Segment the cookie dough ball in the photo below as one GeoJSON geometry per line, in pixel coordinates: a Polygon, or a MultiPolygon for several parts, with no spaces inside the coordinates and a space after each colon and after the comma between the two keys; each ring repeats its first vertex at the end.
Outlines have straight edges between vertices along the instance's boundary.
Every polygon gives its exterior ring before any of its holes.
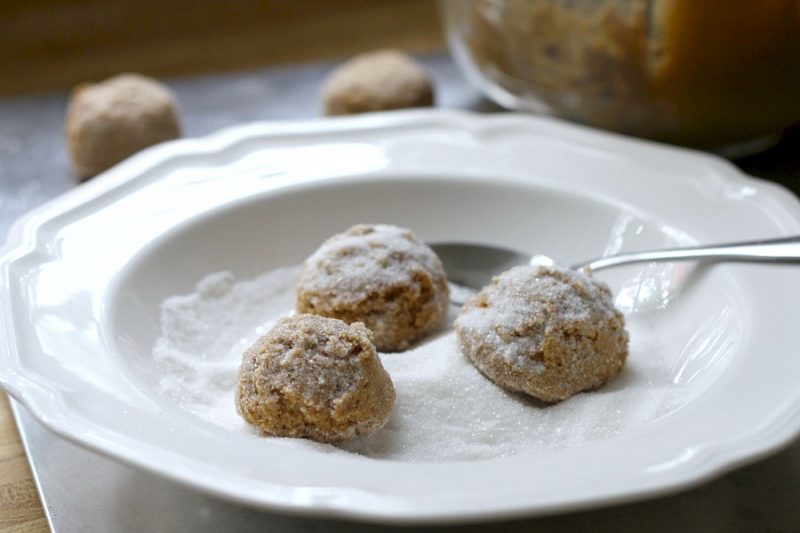
{"type": "Polygon", "coordinates": [[[349,323],[362,322],[374,333],[374,341],[379,351],[399,351],[408,348],[411,342],[433,329],[446,314],[449,304],[449,291],[446,278],[441,262],[430,248],[416,239],[411,231],[391,225],[356,225],[345,232],[331,237],[312,255],[307,259],[297,285],[297,311],[337,318],[349,323]]]}
{"type": "Polygon", "coordinates": [[[179,137],[180,129],[175,100],[167,88],[155,80],[136,74],[122,74],[96,84],[84,84],[77,87],[71,97],[66,116],[66,135],[75,171],[80,178],[88,178],[107,169],[131,155],[153,144],[179,137]]]}
{"type": "Polygon", "coordinates": [[[384,50],[357,56],[335,69],[326,80],[322,92],[325,115],[340,115],[414,107],[431,106],[433,102],[433,86],[430,78],[423,68],[407,54],[398,51],[384,50]]]}
{"type": "Polygon", "coordinates": [[[623,367],[628,353],[628,335],[624,328],[624,316],[612,305],[610,288],[584,273],[552,267],[519,266],[495,277],[490,284],[466,302],[455,323],[460,348],[479,370],[496,384],[510,391],[520,391],[548,402],[560,401],[574,394],[599,387],[617,375],[623,367]]]}
{"type": "Polygon", "coordinates": [[[384,426],[390,415],[396,395],[392,382],[382,365],[370,338],[371,333],[361,324],[348,325],[339,320],[302,314],[283,319],[244,353],[236,395],[237,408],[242,417],[265,434],[272,436],[305,438],[328,443],[344,442],[359,436],[368,435],[384,426]]]}

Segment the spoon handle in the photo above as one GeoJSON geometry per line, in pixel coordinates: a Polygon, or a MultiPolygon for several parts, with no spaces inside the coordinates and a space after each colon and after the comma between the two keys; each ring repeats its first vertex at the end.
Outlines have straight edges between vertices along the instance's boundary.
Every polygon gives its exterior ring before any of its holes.
{"type": "Polygon", "coordinates": [[[800,262],[800,236],[793,236],[783,238],[705,246],[668,249],[621,254],[592,260],[572,266],[573,269],[586,269],[593,271],[625,264],[647,262],[695,260],[716,261],[787,263],[800,262]]]}

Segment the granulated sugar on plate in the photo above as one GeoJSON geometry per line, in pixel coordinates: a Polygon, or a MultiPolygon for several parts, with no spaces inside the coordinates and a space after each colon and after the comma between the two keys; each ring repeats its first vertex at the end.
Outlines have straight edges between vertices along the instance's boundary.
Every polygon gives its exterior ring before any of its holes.
{"type": "MultiPolygon", "coordinates": [[[[641,426],[688,402],[672,378],[671,361],[648,318],[627,317],[631,338],[630,355],[625,369],[616,379],[597,391],[583,393],[551,406],[524,396],[503,391],[480,374],[459,351],[452,325],[457,309],[453,308],[439,332],[432,334],[409,351],[379,355],[396,388],[397,400],[390,420],[382,430],[336,448],[298,439],[271,439],[289,446],[343,453],[355,453],[374,458],[407,461],[470,460],[507,456],[523,452],[542,452],[578,446],[641,426]]],[[[158,390],[181,408],[213,424],[260,439],[242,420],[235,409],[234,392],[242,352],[281,317],[291,313],[294,306],[294,283],[300,271],[299,267],[277,269],[252,280],[237,280],[229,272],[211,274],[198,283],[194,293],[165,299],[161,311],[161,333],[153,352],[153,379],[158,390]]]]}

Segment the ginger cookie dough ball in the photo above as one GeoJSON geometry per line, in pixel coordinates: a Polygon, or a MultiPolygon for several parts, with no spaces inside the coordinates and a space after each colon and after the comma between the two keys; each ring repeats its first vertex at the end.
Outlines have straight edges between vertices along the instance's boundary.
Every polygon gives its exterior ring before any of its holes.
{"type": "Polygon", "coordinates": [[[628,335],[624,328],[624,316],[612,305],[610,288],[584,273],[552,267],[519,266],[495,277],[491,283],[465,303],[455,323],[458,341],[462,351],[484,375],[501,387],[511,391],[520,391],[548,402],[561,401],[579,392],[597,388],[616,376],[624,365],[628,352],[628,335]]]}
{"type": "Polygon", "coordinates": [[[390,377],[383,367],[370,338],[371,333],[361,324],[348,325],[340,320],[301,314],[283,319],[244,353],[236,395],[237,410],[245,420],[265,434],[272,436],[306,438],[321,442],[336,443],[371,434],[387,422],[395,400],[395,391],[390,377]]]}
{"type": "Polygon", "coordinates": [[[133,154],[151,145],[179,137],[180,129],[175,100],[167,88],[155,80],[136,74],[122,74],[96,84],[82,84],[74,90],[67,111],[65,128],[70,152],[77,175],[85,179],[103,171],[133,154]]]}
{"type": "Polygon", "coordinates": [[[384,50],[357,56],[338,67],[331,73],[324,84],[322,93],[325,115],[340,115],[414,107],[431,106],[433,102],[433,86],[430,78],[423,68],[407,54],[392,50],[384,50]]]}
{"type": "Polygon", "coordinates": [[[435,327],[445,315],[449,306],[449,291],[446,278],[441,262],[430,248],[416,239],[411,231],[391,225],[356,225],[324,242],[318,250],[307,259],[297,285],[297,311],[337,318],[349,323],[362,322],[373,332],[375,345],[381,351],[398,351],[406,349],[414,341],[435,327]]]}

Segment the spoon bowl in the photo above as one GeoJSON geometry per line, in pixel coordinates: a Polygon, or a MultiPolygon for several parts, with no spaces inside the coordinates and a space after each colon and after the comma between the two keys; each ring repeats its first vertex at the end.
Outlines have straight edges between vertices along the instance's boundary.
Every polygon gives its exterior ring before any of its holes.
{"type": "Polygon", "coordinates": [[[441,261],[450,282],[471,289],[480,289],[489,283],[493,277],[513,267],[530,263],[531,256],[514,250],[488,245],[464,243],[441,243],[430,245],[441,261]]]}

